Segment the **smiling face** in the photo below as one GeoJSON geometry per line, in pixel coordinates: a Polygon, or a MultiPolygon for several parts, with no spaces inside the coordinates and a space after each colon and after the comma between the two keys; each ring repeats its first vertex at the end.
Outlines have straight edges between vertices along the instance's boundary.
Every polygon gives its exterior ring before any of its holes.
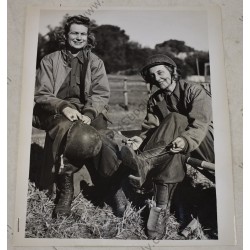
{"type": "Polygon", "coordinates": [[[87,42],[88,32],[88,28],[85,26],[81,24],[77,24],[73,23],[70,27],[70,29],[67,36],[67,41],[69,45],[72,49],[77,51],[80,50],[86,46],[87,42]]]}
{"type": "Polygon", "coordinates": [[[172,78],[171,73],[168,68],[164,65],[157,65],[148,69],[148,71],[149,75],[152,80],[153,85],[154,84],[161,89],[168,89],[171,85],[172,87],[172,78]]]}

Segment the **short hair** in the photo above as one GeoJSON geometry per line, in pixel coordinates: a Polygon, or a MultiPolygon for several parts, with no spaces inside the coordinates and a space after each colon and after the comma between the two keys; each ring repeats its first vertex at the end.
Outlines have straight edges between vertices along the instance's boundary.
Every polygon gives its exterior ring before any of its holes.
{"type": "Polygon", "coordinates": [[[69,17],[68,18],[65,24],[64,29],[65,36],[67,36],[70,30],[71,25],[74,24],[78,24],[83,25],[89,28],[90,24],[90,20],[89,18],[82,15],[78,15],[69,17]]]}

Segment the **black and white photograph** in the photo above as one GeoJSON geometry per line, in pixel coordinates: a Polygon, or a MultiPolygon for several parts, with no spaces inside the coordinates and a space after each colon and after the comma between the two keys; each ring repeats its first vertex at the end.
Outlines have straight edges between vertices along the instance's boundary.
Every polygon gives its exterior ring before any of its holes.
{"type": "Polygon", "coordinates": [[[152,242],[156,245],[181,244],[219,244],[220,240],[232,242],[234,229],[233,219],[233,204],[231,197],[230,169],[223,175],[224,163],[230,162],[230,155],[226,156],[228,144],[224,148],[220,146],[225,135],[220,124],[223,117],[219,112],[216,98],[221,95],[218,91],[224,88],[218,86],[222,81],[216,72],[218,60],[213,49],[217,46],[211,43],[211,14],[206,8],[160,9],[127,8],[103,9],[101,1],[97,0],[90,8],[61,9],[39,8],[33,26],[38,30],[27,31],[26,36],[32,37],[34,52],[24,63],[31,74],[27,75],[31,96],[27,96],[26,103],[29,107],[26,111],[29,123],[26,135],[25,167],[22,189],[26,198],[22,210],[26,213],[22,218],[17,211],[18,225],[23,229],[21,237],[26,240],[45,239],[61,240],[65,239],[78,240],[95,240],[91,245],[98,245],[98,240],[111,240],[108,244],[138,245],[142,242],[152,242]],[[226,212],[220,212],[228,203],[232,205],[226,212]],[[227,185],[229,194],[221,193],[225,189],[227,185]],[[229,226],[228,233],[224,228],[227,222],[229,226]]]}

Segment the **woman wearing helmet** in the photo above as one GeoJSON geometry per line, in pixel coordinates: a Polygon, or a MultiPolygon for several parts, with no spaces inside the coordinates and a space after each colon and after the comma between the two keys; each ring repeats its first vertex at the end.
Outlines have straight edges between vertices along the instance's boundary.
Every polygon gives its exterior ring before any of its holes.
{"type": "Polygon", "coordinates": [[[169,214],[171,198],[177,184],[183,180],[185,175],[185,159],[188,154],[199,159],[214,162],[213,129],[212,118],[211,95],[199,84],[188,83],[179,79],[176,63],[170,58],[162,54],[157,54],[147,59],[145,65],[141,70],[141,74],[145,81],[152,86],[158,87],[157,91],[151,95],[148,102],[147,109],[147,114],[143,122],[141,135],[132,137],[128,146],[124,146],[121,151],[123,164],[137,171],[139,175],[138,181],[142,187],[153,180],[156,206],[151,208],[147,224],[147,231],[149,238],[156,239],[160,239],[165,235],[166,223],[169,214]],[[140,152],[136,155],[135,151],[140,152]]]}

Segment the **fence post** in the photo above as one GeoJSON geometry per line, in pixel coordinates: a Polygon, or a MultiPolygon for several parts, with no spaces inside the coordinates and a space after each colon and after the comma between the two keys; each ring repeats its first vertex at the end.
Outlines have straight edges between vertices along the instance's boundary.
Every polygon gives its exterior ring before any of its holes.
{"type": "Polygon", "coordinates": [[[200,59],[196,58],[196,65],[197,69],[197,73],[200,77],[199,64],[199,60],[200,59]]]}
{"type": "Polygon", "coordinates": [[[125,76],[124,81],[124,87],[123,85],[124,89],[123,91],[124,95],[124,108],[127,112],[128,110],[128,96],[127,83],[127,79],[125,76]]]}
{"type": "Polygon", "coordinates": [[[147,89],[147,94],[149,98],[151,94],[151,88],[150,83],[146,83],[147,89]]]}

